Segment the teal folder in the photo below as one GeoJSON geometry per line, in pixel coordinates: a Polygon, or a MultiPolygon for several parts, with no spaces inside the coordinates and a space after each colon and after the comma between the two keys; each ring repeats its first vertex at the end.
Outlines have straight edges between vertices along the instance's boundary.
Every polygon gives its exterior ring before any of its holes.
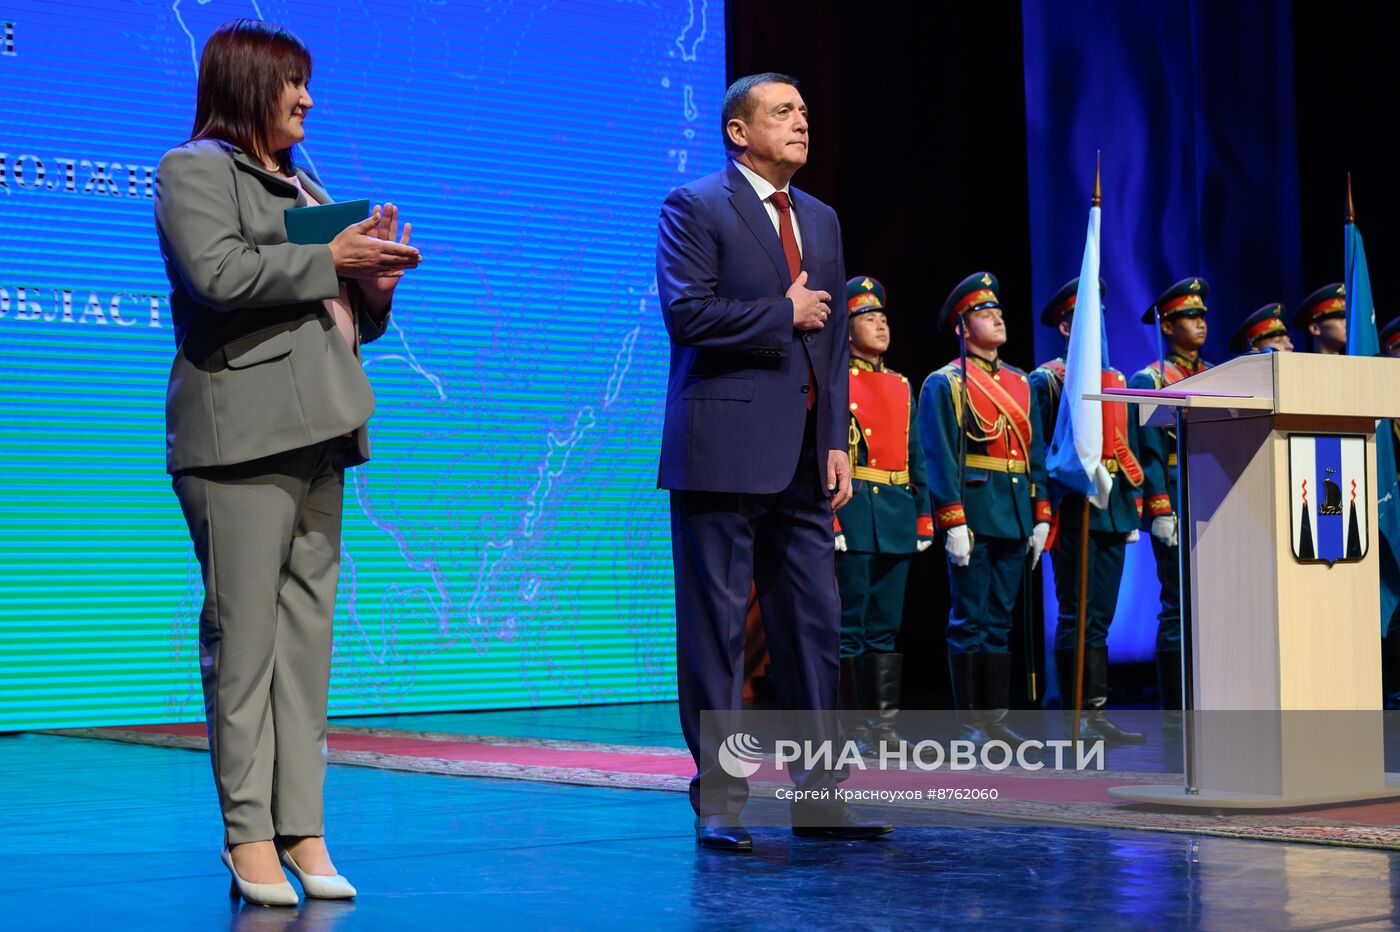
{"type": "Polygon", "coordinates": [[[346,227],[364,220],[369,216],[370,203],[367,198],[321,205],[285,209],[285,226],[288,242],[296,244],[328,244],[346,227]]]}

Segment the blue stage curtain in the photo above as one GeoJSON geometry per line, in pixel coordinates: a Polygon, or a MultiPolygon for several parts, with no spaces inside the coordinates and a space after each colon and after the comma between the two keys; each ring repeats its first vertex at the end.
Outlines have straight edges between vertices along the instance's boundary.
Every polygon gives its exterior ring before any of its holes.
{"type": "MultiPolygon", "coordinates": [[[[1229,334],[1252,310],[1274,299],[1294,305],[1301,297],[1300,205],[1294,104],[1292,3],[1257,0],[1161,2],[1143,0],[1022,0],[1033,294],[1038,309],[1080,266],[1096,149],[1103,158],[1102,269],[1108,286],[1105,316],[1112,364],[1129,375],[1158,356],[1154,330],[1138,321],[1155,296],[1178,279],[1198,274],[1210,281],[1208,361],[1225,361],[1229,334]]],[[[1109,647],[1115,661],[1152,659],[1158,593],[1146,532],[1140,544],[1132,547],[1109,647]]],[[[1037,327],[1037,358],[1060,356],[1064,348],[1059,334],[1037,327]]],[[[1053,625],[1055,610],[1047,573],[1046,624],[1053,625]]]]}

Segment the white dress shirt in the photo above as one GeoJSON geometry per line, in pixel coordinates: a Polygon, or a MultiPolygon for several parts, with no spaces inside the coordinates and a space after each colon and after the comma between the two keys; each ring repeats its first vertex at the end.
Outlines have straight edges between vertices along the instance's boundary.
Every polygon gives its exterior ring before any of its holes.
{"type": "MultiPolygon", "coordinates": [[[[751,185],[768,214],[781,240],[779,212],[778,208],[770,200],[771,195],[779,190],[787,194],[791,204],[791,195],[788,184],[780,189],[776,188],[767,181],[747,167],[735,160],[735,165],[751,185]]],[[[795,210],[789,210],[799,254],[802,254],[802,235],[795,210]]]]}

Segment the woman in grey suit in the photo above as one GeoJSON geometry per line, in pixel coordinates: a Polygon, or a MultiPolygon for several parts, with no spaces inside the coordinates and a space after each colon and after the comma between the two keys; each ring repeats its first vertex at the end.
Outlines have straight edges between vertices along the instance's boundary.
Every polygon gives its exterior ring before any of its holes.
{"type": "Polygon", "coordinates": [[[170,292],[177,347],[167,390],[167,465],[201,565],[205,592],[199,632],[200,658],[212,763],[225,829],[224,862],[244,899],[266,905],[294,905],[299,901],[278,860],[298,878],[307,897],[351,897],[356,891],[334,868],[324,841],[322,794],[326,761],[326,711],[339,557],[344,470],[368,459],[367,423],[375,401],[359,359],[359,346],[382,335],[400,276],[420,260],[406,223],[399,238],[396,208],[388,203],[322,246],[287,243],[284,210],[331,200],[317,180],[291,162],[291,148],[303,140],[311,65],[309,51],[291,32],[241,19],[218,28],[201,57],[193,137],[164,156],[156,173],[156,225],[170,292]]]}

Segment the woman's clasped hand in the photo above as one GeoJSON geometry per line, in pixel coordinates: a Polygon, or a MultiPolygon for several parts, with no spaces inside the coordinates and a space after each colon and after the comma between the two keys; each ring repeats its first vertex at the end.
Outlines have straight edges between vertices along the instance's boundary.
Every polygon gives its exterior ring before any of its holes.
{"type": "Polygon", "coordinates": [[[338,277],[370,280],[382,277],[395,278],[401,276],[404,270],[418,267],[422,257],[417,249],[409,245],[412,225],[405,222],[401,238],[398,233],[398,208],[390,202],[382,206],[376,205],[369,217],[342,230],[329,245],[338,277]]]}

